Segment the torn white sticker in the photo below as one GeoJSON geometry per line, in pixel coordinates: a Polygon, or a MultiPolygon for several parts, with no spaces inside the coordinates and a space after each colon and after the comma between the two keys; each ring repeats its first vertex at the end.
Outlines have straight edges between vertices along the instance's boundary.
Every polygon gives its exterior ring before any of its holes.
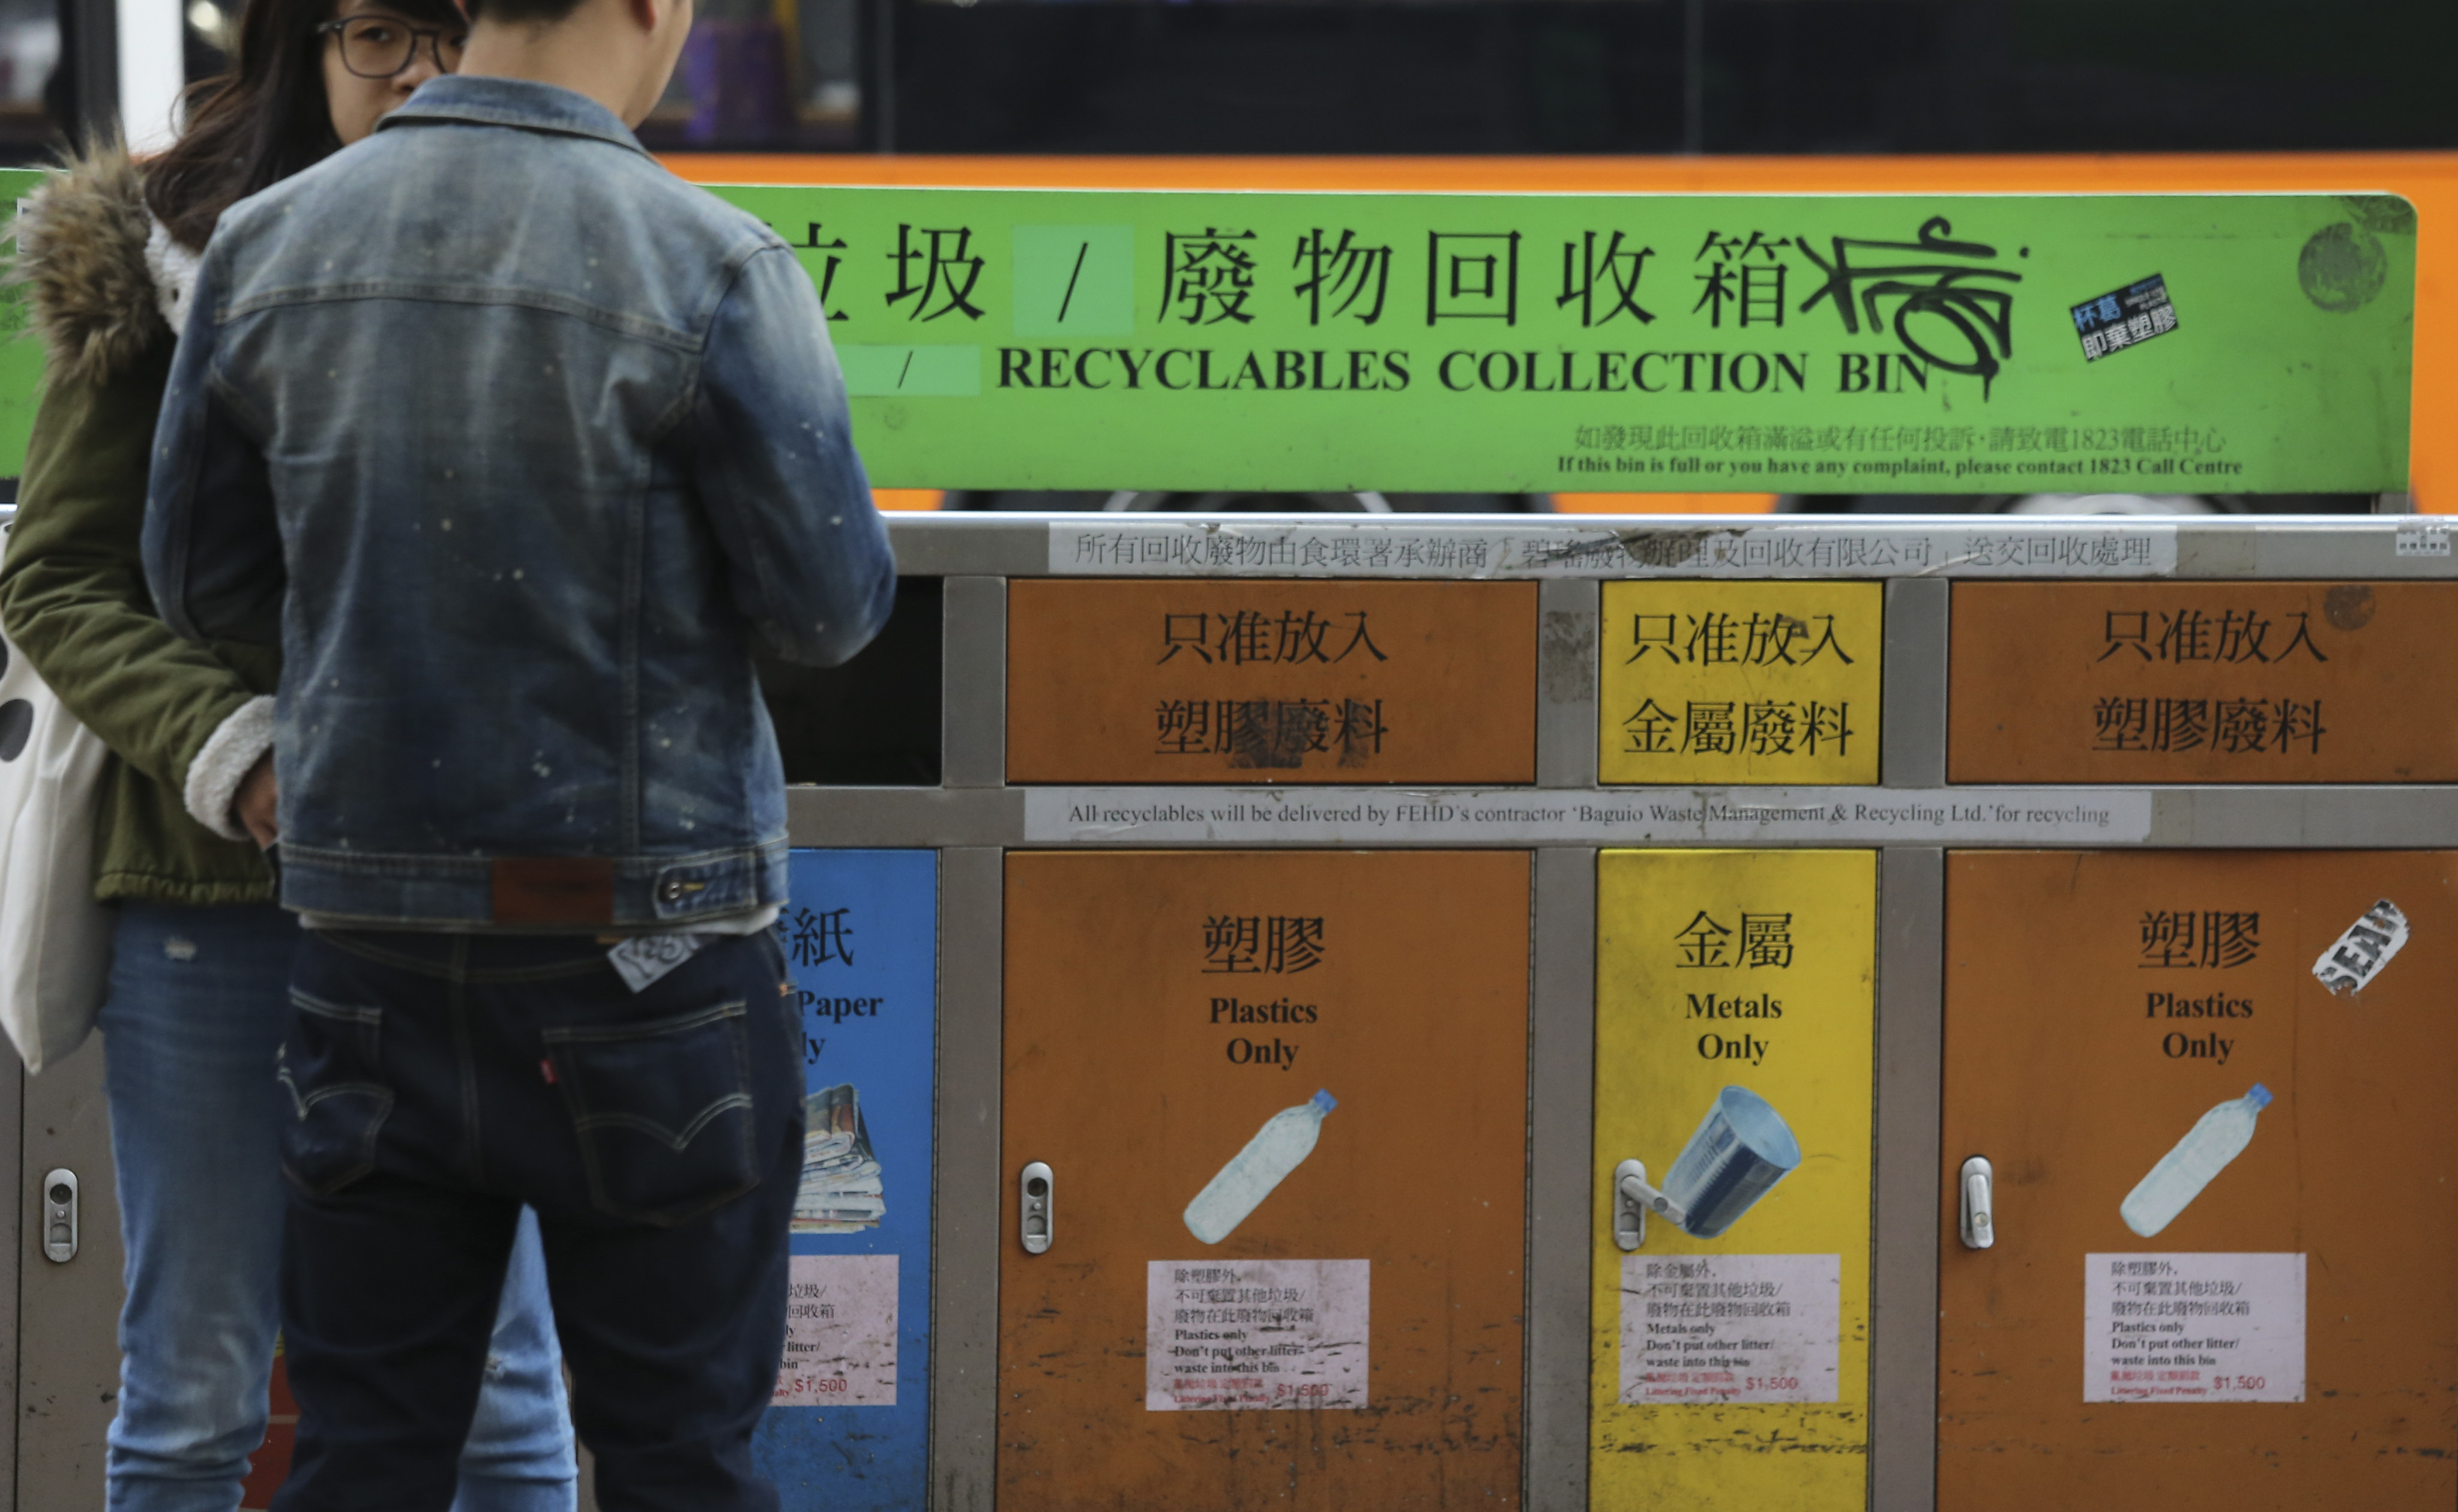
{"type": "Polygon", "coordinates": [[[2087,1253],[2084,1402],[2303,1401],[2305,1384],[2305,1254],[2295,1253],[2087,1253]]]}
{"type": "Polygon", "coordinates": [[[2403,913],[2390,900],[2383,899],[2348,928],[2316,963],[2312,973],[2334,993],[2359,992],[2398,954],[2408,939],[2409,926],[2403,913]]]}
{"type": "Polygon", "coordinates": [[[791,1257],[786,1338],[781,1367],[772,1406],[897,1404],[899,1257],[895,1255],[795,1255],[791,1257]]]}
{"type": "Polygon", "coordinates": [[[1833,1403],[1840,1400],[1840,1256],[1835,1254],[1754,1254],[1658,1257],[1629,1254],[1622,1259],[1619,1400],[1624,1405],[1810,1402],[1833,1403]]]}
{"type": "Polygon", "coordinates": [[[695,933],[670,934],[628,937],[608,951],[608,960],[635,994],[639,993],[694,956],[710,942],[712,936],[695,933]]]}
{"type": "Polygon", "coordinates": [[[1147,1407],[1148,1411],[1362,1408],[1367,1405],[1370,1266],[1366,1260],[1152,1261],[1148,1263],[1147,1407]]]}
{"type": "Polygon", "coordinates": [[[2394,554],[2399,557],[2449,557],[2451,553],[2448,523],[2441,521],[2413,521],[2400,523],[2395,533],[2394,554]]]}

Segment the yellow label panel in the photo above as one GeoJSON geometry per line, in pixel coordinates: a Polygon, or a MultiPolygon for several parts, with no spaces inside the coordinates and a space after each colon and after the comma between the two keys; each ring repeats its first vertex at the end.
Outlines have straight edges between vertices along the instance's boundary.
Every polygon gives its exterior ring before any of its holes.
{"type": "Polygon", "coordinates": [[[1608,582],[1602,592],[1599,772],[1604,783],[1864,784],[1878,780],[1883,584],[1772,580],[1745,582],[1608,582]]]}
{"type": "Polygon", "coordinates": [[[1592,1508],[1844,1512],[1865,1504],[1876,858],[1871,851],[1604,851],[1599,860],[1592,1361],[1592,1508]],[[1690,1207],[1691,1232],[1663,1215],[1648,1215],[1641,1247],[1627,1253],[1615,1243],[1614,1174],[1624,1160],[1643,1162],[1647,1181],[1690,1207]]]}

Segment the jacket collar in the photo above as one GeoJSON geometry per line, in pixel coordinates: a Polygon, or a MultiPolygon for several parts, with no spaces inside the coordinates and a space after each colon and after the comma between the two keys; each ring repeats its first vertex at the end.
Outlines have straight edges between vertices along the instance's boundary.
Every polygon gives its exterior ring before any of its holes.
{"type": "Polygon", "coordinates": [[[527,80],[487,76],[442,75],[421,86],[407,102],[378,122],[378,131],[442,122],[492,125],[598,139],[649,155],[616,115],[587,96],[562,88],[527,80]]]}

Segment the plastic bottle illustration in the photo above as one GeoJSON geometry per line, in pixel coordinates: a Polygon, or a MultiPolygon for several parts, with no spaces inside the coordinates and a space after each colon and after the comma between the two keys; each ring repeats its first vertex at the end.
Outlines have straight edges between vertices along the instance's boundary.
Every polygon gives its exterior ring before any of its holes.
{"type": "Polygon", "coordinates": [[[2267,1087],[2257,1082],[2245,1096],[2220,1103],[2202,1115],[2190,1131],[2156,1164],[2120,1205],[2120,1215],[2131,1231],[2145,1238],[2158,1234],[2199,1195],[2208,1183],[2244,1150],[2255,1132],[2259,1111],[2274,1100],[2267,1087]]]}
{"type": "Polygon", "coordinates": [[[1316,1146],[1323,1117],[1338,1105],[1328,1090],[1319,1090],[1307,1103],[1281,1110],[1271,1117],[1239,1153],[1224,1166],[1188,1206],[1183,1215],[1187,1227],[1198,1239],[1207,1245],[1221,1243],[1307,1156],[1316,1146]]]}

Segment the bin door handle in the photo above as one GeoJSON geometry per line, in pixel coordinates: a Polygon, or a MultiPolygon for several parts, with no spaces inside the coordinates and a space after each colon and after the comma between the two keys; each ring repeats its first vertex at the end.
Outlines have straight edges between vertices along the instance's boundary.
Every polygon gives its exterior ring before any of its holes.
{"type": "Polygon", "coordinates": [[[1620,1162],[1614,1171],[1614,1235],[1617,1248],[1625,1252],[1635,1252],[1644,1244],[1646,1214],[1653,1212],[1678,1225],[1687,1223],[1687,1212],[1647,1181],[1646,1169],[1642,1161],[1633,1159],[1620,1162]]]}
{"type": "Polygon", "coordinates": [[[1019,1177],[1020,1212],[1020,1240],[1027,1253],[1039,1254],[1048,1251],[1052,1244],[1052,1169],[1045,1163],[1036,1161],[1024,1165],[1019,1177]]]}
{"type": "Polygon", "coordinates": [[[1960,1174],[1959,1230],[1962,1242],[1968,1249],[1981,1250],[1992,1247],[1994,1240],[1993,1214],[1993,1167],[1987,1158],[1974,1155],[1963,1163],[1960,1174]]]}

